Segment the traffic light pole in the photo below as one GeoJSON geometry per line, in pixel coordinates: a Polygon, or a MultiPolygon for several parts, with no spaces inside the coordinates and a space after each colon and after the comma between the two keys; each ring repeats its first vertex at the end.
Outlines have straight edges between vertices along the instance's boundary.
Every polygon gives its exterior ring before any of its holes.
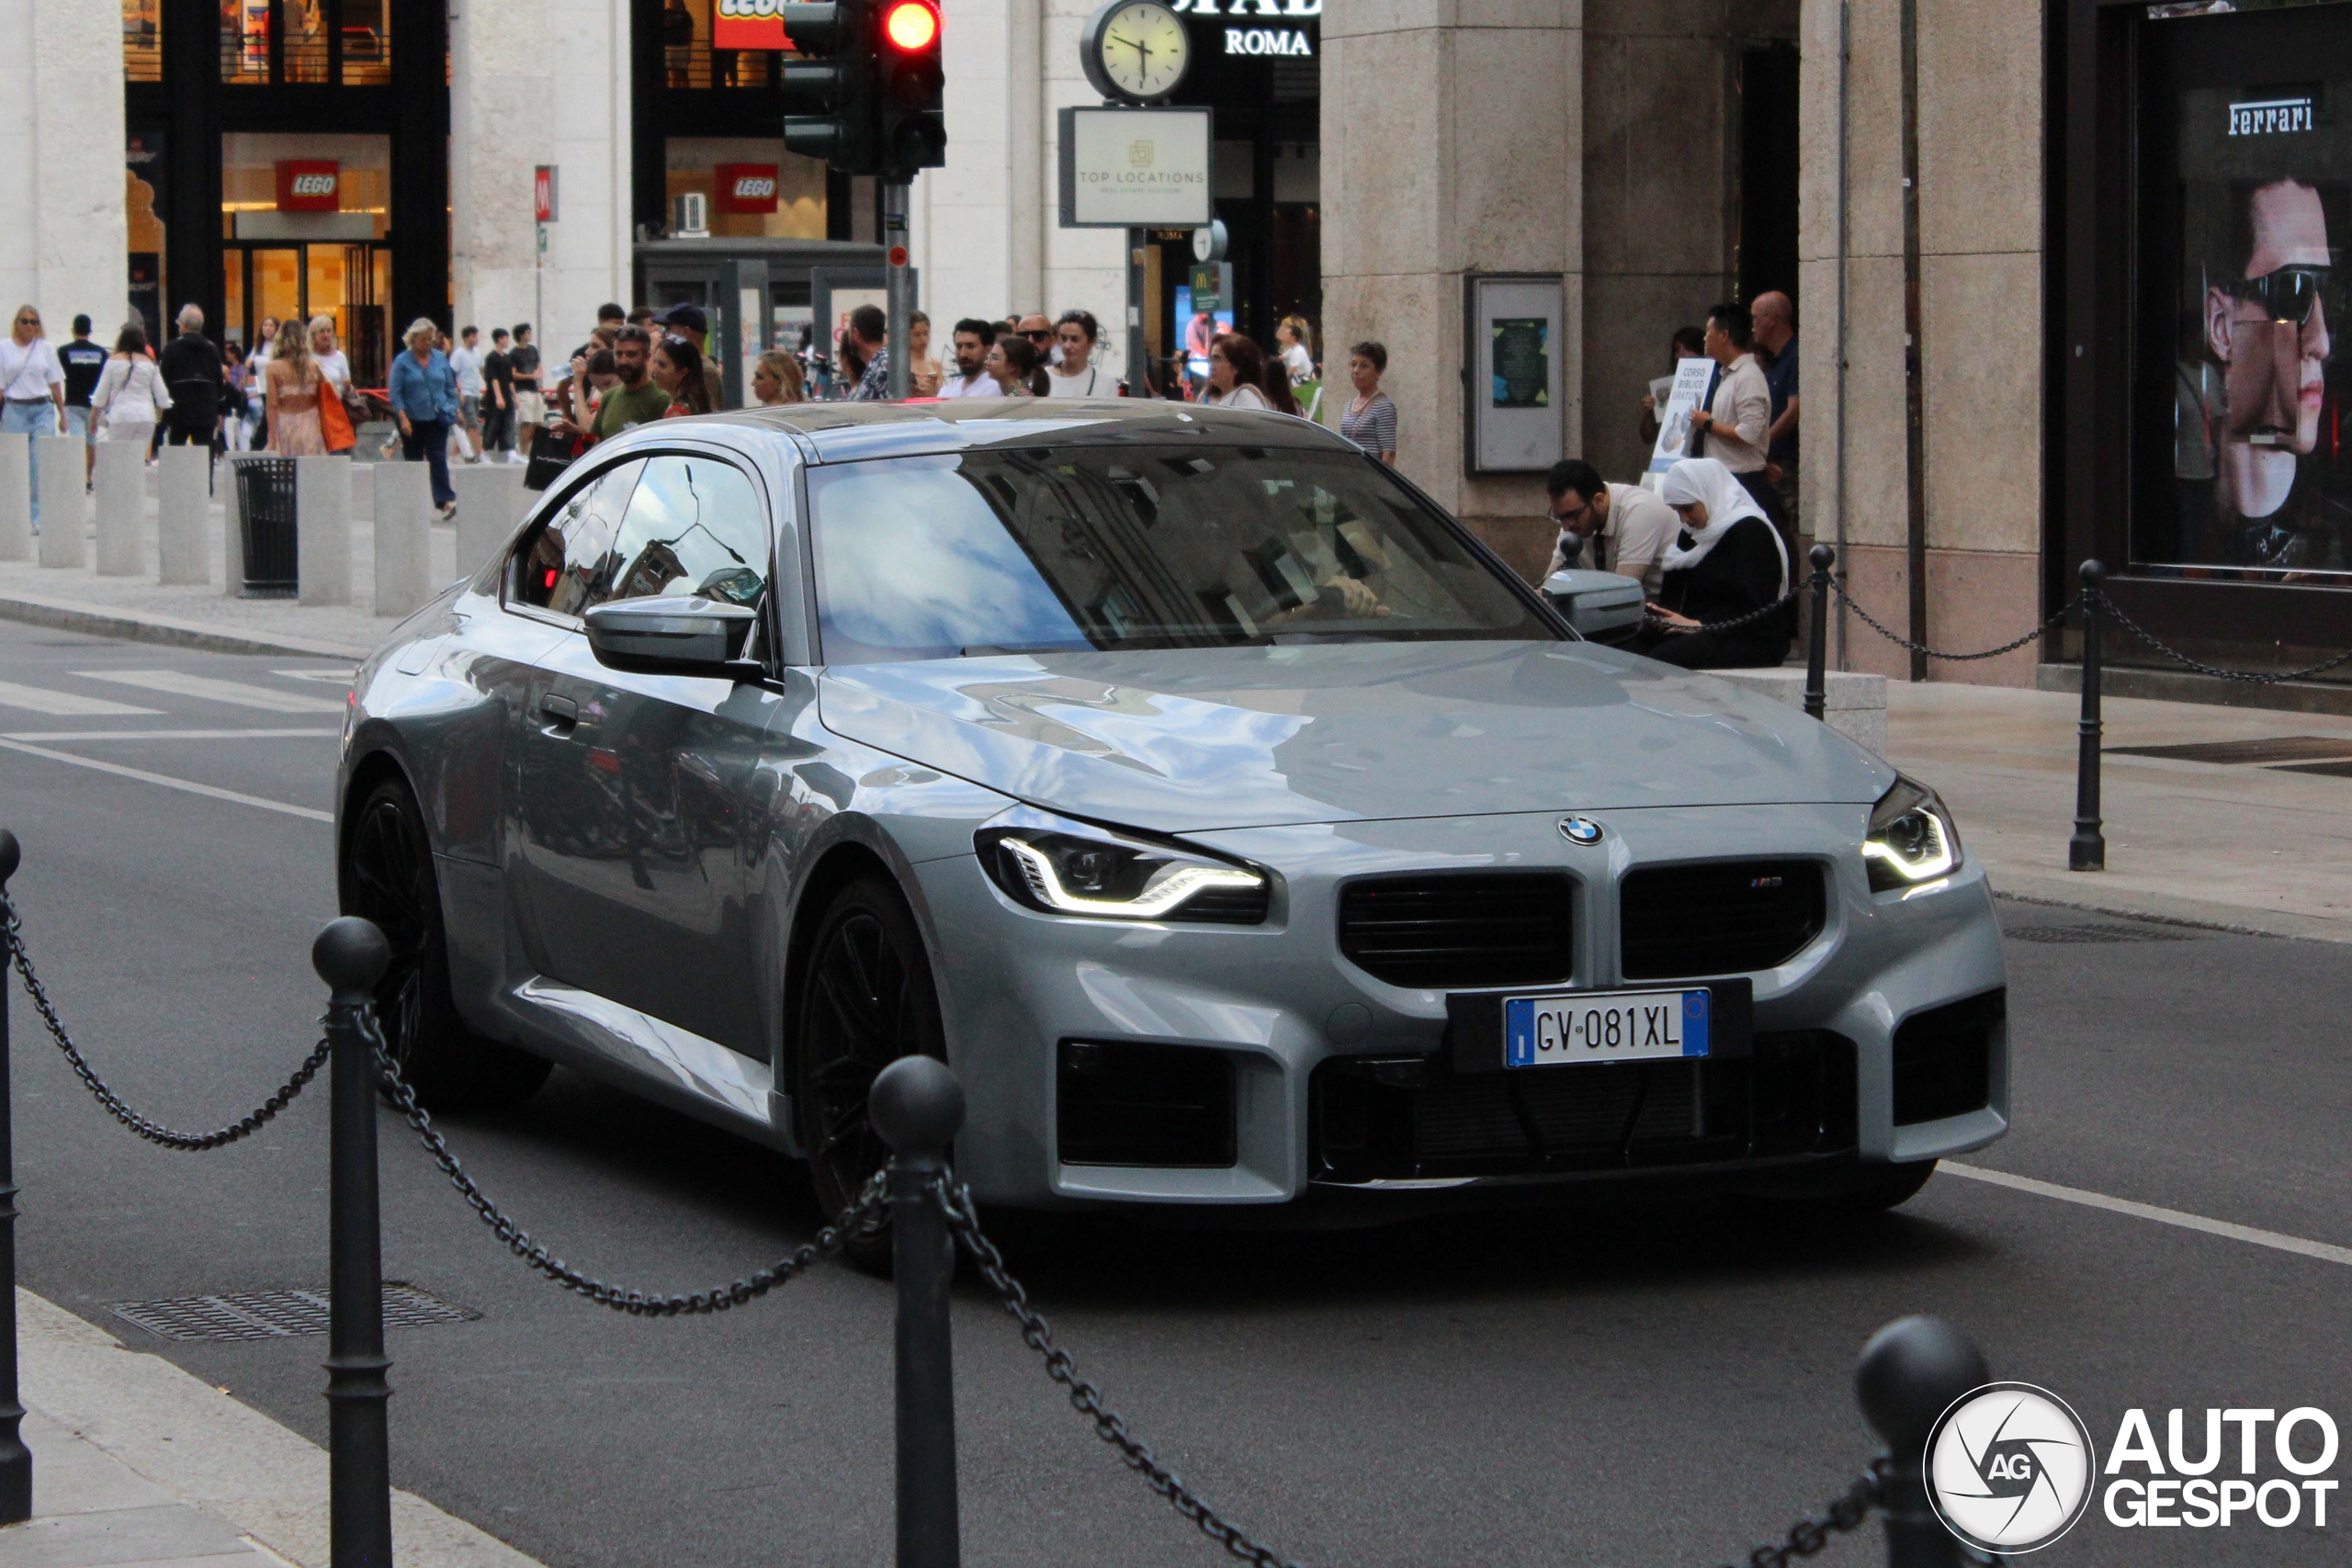
{"type": "Polygon", "coordinates": [[[885,179],[880,186],[884,245],[887,252],[887,327],[889,350],[888,394],[892,401],[903,401],[911,395],[911,316],[914,307],[908,243],[908,217],[910,186],[905,182],[885,179]]]}

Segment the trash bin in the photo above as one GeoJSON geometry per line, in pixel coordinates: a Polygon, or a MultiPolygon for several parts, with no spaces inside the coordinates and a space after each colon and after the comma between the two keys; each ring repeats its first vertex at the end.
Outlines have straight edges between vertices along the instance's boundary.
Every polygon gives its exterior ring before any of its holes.
{"type": "Polygon", "coordinates": [[[299,587],[296,482],[296,463],[292,458],[271,457],[245,460],[236,465],[243,570],[242,596],[249,598],[295,597],[299,587]]]}

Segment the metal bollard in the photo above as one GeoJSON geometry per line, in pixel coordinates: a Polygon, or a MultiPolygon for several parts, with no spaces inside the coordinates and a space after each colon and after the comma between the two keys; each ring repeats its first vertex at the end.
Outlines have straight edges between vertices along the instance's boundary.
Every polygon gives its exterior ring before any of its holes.
{"type": "Polygon", "coordinates": [[[379,1073],[368,1040],[360,1028],[361,1010],[373,1008],[373,988],[389,964],[389,944],[375,924],[355,916],[329,921],[313,943],[313,967],[332,989],[327,1028],[332,1043],[331,1276],[329,1378],[331,1489],[330,1556],[336,1568],[390,1568],[392,1558],[387,1414],[389,1360],[384,1354],[376,1127],[379,1073]]]}
{"type": "MultiPolygon", "coordinates": [[[[0,953],[0,1525],[27,1521],[32,1515],[33,1461],[19,1430],[25,1412],[18,1393],[15,1234],[17,1186],[14,1183],[8,991],[15,981],[5,955],[0,953]]],[[[20,846],[13,833],[0,828],[0,896],[20,863],[20,846]]]]}
{"type": "Polygon", "coordinates": [[[1925,1472],[1927,1440],[1938,1418],[1958,1397],[1992,1380],[1985,1360],[1978,1348],[1956,1327],[1937,1317],[1915,1314],[1886,1325],[1865,1346],[1855,1375],[1856,1393],[1866,1418],[1888,1445],[1882,1498],[1888,1568],[1957,1568],[1982,1561],[1961,1543],[1935,1515],[1928,1496],[1925,1472]]]}
{"type": "Polygon", "coordinates": [[[2070,871],[2103,871],[2106,847],[2101,825],[2100,780],[2102,724],[2100,709],[2101,601],[2103,569],[2097,559],[2088,559],[2080,568],[2083,612],[2083,645],[2075,830],[2067,847],[2070,871]]]}
{"type": "Polygon", "coordinates": [[[945,1064],[925,1055],[895,1061],[876,1077],[868,1100],[872,1125],[895,1152],[888,1178],[898,1307],[896,1333],[897,1568],[956,1568],[960,1556],[949,1293],[956,1268],[955,1245],[944,1217],[928,1194],[929,1184],[945,1169],[946,1152],[966,1114],[961,1085],[945,1064]]]}
{"type": "Polygon", "coordinates": [[[1806,684],[1804,694],[1804,711],[1817,721],[1826,721],[1826,635],[1830,599],[1830,569],[1837,556],[1833,547],[1817,542],[1808,553],[1813,569],[1811,582],[1812,612],[1809,625],[1806,684]]]}

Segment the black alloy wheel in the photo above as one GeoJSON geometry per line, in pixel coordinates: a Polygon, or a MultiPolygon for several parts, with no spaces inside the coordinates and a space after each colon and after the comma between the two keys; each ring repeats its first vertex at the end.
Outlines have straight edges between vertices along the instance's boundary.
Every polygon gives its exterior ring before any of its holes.
{"type": "MultiPolygon", "coordinates": [[[[893,1060],[919,1054],[944,1059],[944,1034],[934,980],[914,919],[896,887],[879,877],[853,882],[833,899],[818,929],[803,979],[794,1054],[802,1132],[816,1195],[828,1221],[853,1202],[890,1153],[870,1123],[866,1100],[875,1077],[893,1060]]],[[[859,1267],[877,1273],[889,1266],[890,1235],[887,1221],[868,1225],[850,1239],[845,1254],[859,1267]]]]}
{"type": "Polygon", "coordinates": [[[550,1070],[548,1062],[470,1032],[458,1015],[450,990],[446,932],[427,833],[414,797],[403,782],[394,777],[377,784],[352,816],[338,876],[341,910],[370,919],[383,931],[392,955],[375,995],[388,1051],[424,1104],[436,1110],[505,1108],[522,1102],[539,1088],[550,1070]]]}

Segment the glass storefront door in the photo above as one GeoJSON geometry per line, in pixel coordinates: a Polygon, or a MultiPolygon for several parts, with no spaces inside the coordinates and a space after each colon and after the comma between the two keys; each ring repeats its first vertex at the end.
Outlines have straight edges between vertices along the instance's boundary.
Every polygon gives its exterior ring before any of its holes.
{"type": "Polygon", "coordinates": [[[284,322],[325,315],[335,322],[338,343],[349,359],[356,387],[381,388],[390,361],[390,247],[385,244],[325,243],[283,245],[231,243],[223,251],[227,337],[249,345],[258,341],[258,327],[265,316],[284,322]]]}

